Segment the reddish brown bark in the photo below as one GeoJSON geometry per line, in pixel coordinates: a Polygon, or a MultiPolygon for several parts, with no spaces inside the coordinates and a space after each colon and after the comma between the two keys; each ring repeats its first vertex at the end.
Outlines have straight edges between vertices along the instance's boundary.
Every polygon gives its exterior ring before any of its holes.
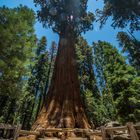
{"type": "Polygon", "coordinates": [[[65,128],[90,128],[90,126],[86,117],[82,104],[80,94],[80,89],[78,79],[78,73],[76,63],[75,49],[74,44],[74,40],[70,34],[64,37],[60,37],[58,52],[57,56],[56,61],[55,67],[51,84],[49,91],[47,95],[47,100],[38,116],[38,117],[32,128],[34,130],[38,130],[48,128],[56,128],[60,127],[65,128]]]}

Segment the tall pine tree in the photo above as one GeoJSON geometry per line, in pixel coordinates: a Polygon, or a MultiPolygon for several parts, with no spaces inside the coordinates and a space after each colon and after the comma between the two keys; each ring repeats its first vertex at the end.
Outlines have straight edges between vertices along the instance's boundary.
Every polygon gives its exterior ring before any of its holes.
{"type": "Polygon", "coordinates": [[[140,91],[139,87],[140,87],[139,83],[140,77],[137,77],[137,73],[135,69],[131,66],[127,64],[126,64],[125,60],[118,52],[116,48],[115,48],[110,44],[106,42],[99,41],[98,43],[94,44],[94,48],[95,56],[98,61],[97,61],[101,68],[103,70],[103,74],[101,74],[105,77],[104,86],[106,89],[110,89],[108,91],[108,96],[111,95],[112,95],[116,107],[118,118],[121,122],[133,121],[135,122],[140,120],[140,108],[139,110],[140,96],[139,91],[140,91]],[[99,61],[99,59],[102,59],[102,61],[99,61]]]}
{"type": "Polygon", "coordinates": [[[19,123],[21,118],[21,115],[19,114],[24,95],[24,85],[26,82],[30,72],[29,65],[31,65],[31,58],[34,57],[34,51],[32,51],[36,48],[35,39],[36,41],[36,36],[34,31],[35,15],[33,11],[25,6],[19,6],[19,7],[11,9],[11,8],[4,7],[0,7],[0,74],[1,72],[0,81],[0,104],[1,108],[0,113],[1,121],[11,123],[19,123]]]}

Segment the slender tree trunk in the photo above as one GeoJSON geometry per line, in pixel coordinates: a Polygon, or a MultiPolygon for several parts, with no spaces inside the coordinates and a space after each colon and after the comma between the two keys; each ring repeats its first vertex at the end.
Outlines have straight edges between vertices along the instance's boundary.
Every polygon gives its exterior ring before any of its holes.
{"type": "Polygon", "coordinates": [[[87,118],[84,111],[80,95],[80,90],[78,78],[78,74],[76,60],[75,49],[74,44],[74,40],[72,36],[68,31],[67,33],[68,35],[64,37],[60,36],[59,46],[56,61],[53,75],[50,87],[48,92],[46,101],[40,113],[39,114],[37,119],[32,128],[34,130],[38,130],[42,129],[58,127],[67,128],[90,128],[87,118]]]}

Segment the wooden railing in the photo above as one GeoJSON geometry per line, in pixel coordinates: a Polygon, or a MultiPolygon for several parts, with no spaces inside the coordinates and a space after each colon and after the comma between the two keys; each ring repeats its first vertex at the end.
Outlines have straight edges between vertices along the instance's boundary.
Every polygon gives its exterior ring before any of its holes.
{"type": "Polygon", "coordinates": [[[140,134],[140,125],[134,125],[134,124],[130,122],[125,126],[117,127],[105,128],[103,125],[101,128],[102,139],[104,140],[108,140],[108,136],[110,136],[113,140],[113,134],[114,136],[116,132],[119,131],[124,131],[124,132],[129,134],[131,139],[132,140],[140,140],[139,136],[140,134]]]}
{"type": "Polygon", "coordinates": [[[40,130],[44,133],[37,132],[39,131],[35,131],[19,130],[21,129],[20,125],[16,126],[12,125],[12,126],[10,125],[0,124],[0,138],[3,134],[2,140],[7,139],[5,131],[9,132],[7,134],[8,135],[10,134],[9,131],[11,131],[13,137],[9,138],[8,139],[15,140],[16,140],[19,135],[34,135],[39,136],[43,134],[44,135],[48,134],[49,133],[60,133],[58,132],[69,133],[73,132],[75,133],[79,133],[84,137],[89,137],[90,140],[93,140],[94,138],[94,136],[98,136],[102,137],[102,140],[106,140],[113,139],[114,136],[119,132],[128,133],[131,139],[132,140],[140,140],[139,135],[140,137],[140,125],[135,125],[132,123],[127,123],[127,125],[126,126],[114,127],[110,127],[104,128],[106,127],[102,126],[101,129],[102,130],[94,131],[90,129],[68,128],[49,128],[44,130],[40,130]],[[3,131],[1,130],[5,130],[3,131]]]}
{"type": "Polygon", "coordinates": [[[14,125],[4,124],[0,124],[0,140],[2,139],[3,140],[17,140],[18,136],[19,136],[19,132],[21,128],[21,125],[14,125]]]}
{"type": "MultiPolygon", "coordinates": [[[[113,140],[114,135],[116,135],[116,133],[122,131],[124,133],[128,133],[130,135],[131,139],[132,140],[140,140],[139,136],[140,134],[140,125],[133,125],[133,123],[127,123],[127,125],[126,126],[114,127],[105,128],[103,125],[101,128],[101,130],[95,131],[88,129],[82,129],[76,128],[78,129],[74,128],[76,129],[70,128],[49,128],[45,130],[41,130],[44,131],[44,134],[51,133],[61,132],[66,133],[68,132],[81,133],[81,136],[87,136],[91,139],[90,140],[94,139],[94,136],[101,136],[102,138],[102,140],[109,140],[109,136],[111,140],[112,138],[113,140]]],[[[39,132],[29,131],[22,130],[21,129],[20,134],[35,135],[40,135],[40,133],[39,132]]]]}

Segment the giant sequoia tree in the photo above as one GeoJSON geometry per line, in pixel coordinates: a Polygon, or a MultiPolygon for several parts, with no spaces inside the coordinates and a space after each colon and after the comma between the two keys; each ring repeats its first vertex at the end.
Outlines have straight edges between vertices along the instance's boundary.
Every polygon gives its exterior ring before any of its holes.
{"type": "Polygon", "coordinates": [[[86,117],[85,113],[80,96],[80,91],[78,79],[78,73],[76,64],[75,47],[75,39],[81,32],[89,30],[92,26],[92,22],[94,18],[92,13],[86,13],[87,5],[87,0],[35,0],[34,2],[42,8],[38,12],[38,19],[42,22],[44,26],[48,27],[52,27],[53,31],[57,32],[60,38],[59,43],[58,51],[53,75],[50,87],[43,107],[37,119],[32,128],[35,130],[45,129],[49,127],[56,127],[75,128],[73,127],[82,128],[89,128],[90,126],[86,117]]]}

